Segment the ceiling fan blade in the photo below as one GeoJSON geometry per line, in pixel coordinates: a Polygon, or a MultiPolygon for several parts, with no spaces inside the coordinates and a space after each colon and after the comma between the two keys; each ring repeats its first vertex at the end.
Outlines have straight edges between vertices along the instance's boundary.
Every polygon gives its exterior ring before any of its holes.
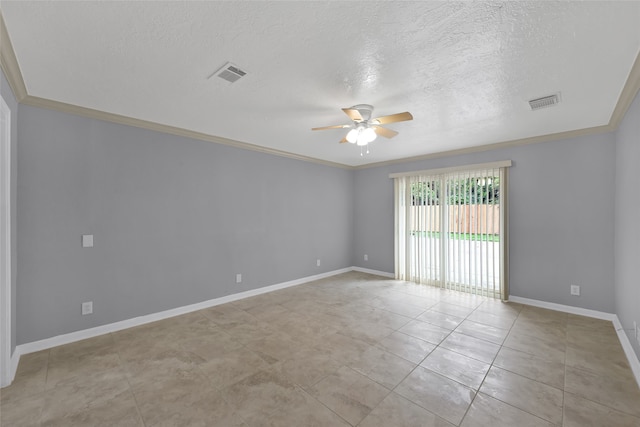
{"type": "Polygon", "coordinates": [[[374,124],[378,124],[382,125],[392,123],[411,120],[414,119],[410,112],[402,112],[404,113],[399,113],[391,115],[379,117],[371,120],[374,124]]]}
{"type": "Polygon", "coordinates": [[[339,143],[346,143],[349,141],[346,139],[346,135],[342,140],[339,141],[339,143]]]}
{"type": "Polygon", "coordinates": [[[399,134],[398,133],[398,132],[375,125],[371,126],[374,130],[376,134],[387,138],[392,138],[399,134]]]}
{"type": "Polygon", "coordinates": [[[354,121],[362,121],[364,120],[359,111],[355,109],[344,108],[342,109],[349,118],[354,121]]]}
{"type": "Polygon", "coordinates": [[[333,126],[329,126],[312,128],[311,130],[319,130],[336,129],[341,129],[350,127],[350,125],[335,125],[333,126]]]}

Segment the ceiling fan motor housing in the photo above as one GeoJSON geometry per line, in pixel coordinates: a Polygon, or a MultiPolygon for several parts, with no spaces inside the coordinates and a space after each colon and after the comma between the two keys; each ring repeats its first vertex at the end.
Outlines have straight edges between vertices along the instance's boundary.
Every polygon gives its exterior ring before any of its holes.
{"type": "Polygon", "coordinates": [[[342,108],[343,112],[351,119],[351,123],[346,125],[336,125],[312,128],[312,130],[344,129],[349,128],[351,129],[347,134],[340,142],[343,143],[348,142],[363,146],[367,145],[374,140],[379,135],[389,139],[394,137],[399,133],[393,130],[388,129],[382,126],[391,123],[412,120],[413,116],[409,112],[405,112],[379,117],[372,119],[373,106],[368,104],[358,104],[348,108],[342,108]]]}
{"type": "Polygon", "coordinates": [[[351,107],[351,109],[353,109],[357,110],[360,114],[364,122],[368,122],[371,118],[372,113],[374,108],[372,105],[366,104],[359,104],[351,107]]]}

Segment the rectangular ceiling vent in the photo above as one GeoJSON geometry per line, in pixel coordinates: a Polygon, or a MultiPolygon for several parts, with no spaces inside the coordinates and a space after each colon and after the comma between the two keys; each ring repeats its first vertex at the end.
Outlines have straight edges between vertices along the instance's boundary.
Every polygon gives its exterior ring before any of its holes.
{"type": "Polygon", "coordinates": [[[222,67],[217,71],[213,74],[231,83],[235,82],[241,78],[246,75],[246,72],[242,70],[239,67],[229,62],[222,67]]]}
{"type": "Polygon", "coordinates": [[[531,109],[533,111],[540,109],[549,107],[558,104],[560,100],[559,93],[539,98],[528,101],[531,109]]]}

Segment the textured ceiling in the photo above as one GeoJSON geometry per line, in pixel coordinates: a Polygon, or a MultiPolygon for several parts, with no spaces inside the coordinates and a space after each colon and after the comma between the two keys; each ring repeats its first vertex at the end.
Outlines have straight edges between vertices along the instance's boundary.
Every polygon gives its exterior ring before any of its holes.
{"type": "Polygon", "coordinates": [[[29,96],[30,95],[353,166],[604,125],[608,123],[640,48],[640,2],[391,2],[387,1],[223,2],[84,2],[0,1],[0,6],[29,96]],[[374,117],[410,110],[415,120],[387,126],[401,133],[391,141],[379,138],[371,144],[371,153],[361,158],[358,146],[338,143],[346,130],[310,131],[311,127],[348,123],[340,108],[362,103],[375,105],[374,117]],[[229,60],[249,73],[233,85],[210,75],[229,60]],[[556,107],[531,112],[526,100],[559,92],[563,101],[556,107]]]}

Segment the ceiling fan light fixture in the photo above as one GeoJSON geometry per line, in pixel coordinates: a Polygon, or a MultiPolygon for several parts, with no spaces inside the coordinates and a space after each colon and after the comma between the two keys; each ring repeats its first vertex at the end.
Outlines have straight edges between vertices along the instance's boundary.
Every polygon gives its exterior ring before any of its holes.
{"type": "Polygon", "coordinates": [[[360,135],[360,139],[364,140],[364,145],[365,145],[371,142],[376,139],[377,135],[374,130],[373,128],[368,127],[362,131],[360,135]]]}
{"type": "Polygon", "coordinates": [[[399,132],[383,127],[383,125],[405,121],[412,120],[413,116],[408,112],[399,113],[375,118],[371,118],[371,114],[373,110],[373,106],[366,104],[359,104],[348,108],[342,108],[343,112],[351,119],[352,123],[348,125],[336,125],[312,128],[311,130],[345,129],[350,128],[346,135],[338,142],[343,143],[351,143],[361,147],[361,155],[363,151],[363,147],[367,147],[367,153],[369,152],[368,148],[368,144],[377,139],[377,136],[380,135],[388,139],[395,137],[399,132]]]}
{"type": "Polygon", "coordinates": [[[346,138],[346,140],[350,143],[355,143],[358,139],[360,132],[361,128],[356,128],[352,129],[347,133],[346,138]]]}
{"type": "Polygon", "coordinates": [[[364,146],[376,139],[377,135],[374,129],[363,125],[358,125],[357,127],[349,131],[346,136],[346,140],[351,143],[354,143],[359,146],[364,146]]]}

